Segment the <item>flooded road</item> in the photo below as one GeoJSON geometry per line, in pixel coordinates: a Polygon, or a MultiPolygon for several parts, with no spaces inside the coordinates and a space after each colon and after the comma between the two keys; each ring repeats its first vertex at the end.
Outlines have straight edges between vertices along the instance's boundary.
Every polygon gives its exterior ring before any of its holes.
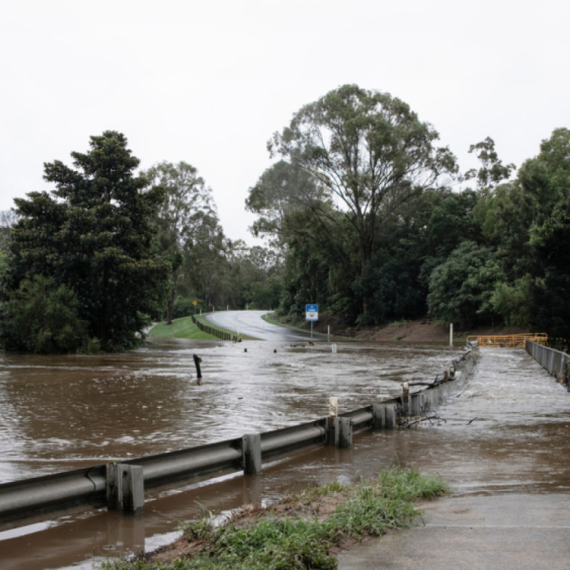
{"type": "MultiPolygon", "coordinates": [[[[24,388],[17,389],[4,376],[1,383],[3,412],[7,410],[5,397],[8,393],[10,412],[21,420],[10,424],[13,443],[19,433],[44,460],[38,461],[24,443],[12,450],[3,435],[3,471],[20,477],[55,471],[90,461],[101,463],[117,455],[141,455],[240,435],[253,429],[266,430],[325,415],[328,395],[338,395],[344,411],[398,392],[402,379],[432,379],[455,355],[446,348],[338,344],[339,352],[334,356],[326,343],[310,350],[269,343],[211,344],[190,345],[186,342],[167,341],[135,353],[142,364],[136,368],[132,354],[80,364],[66,380],[77,385],[67,391],[55,379],[66,367],[52,363],[36,361],[31,369],[20,364],[27,393],[41,392],[32,400],[40,410],[49,393],[59,394],[63,401],[55,416],[62,422],[74,417],[80,431],[59,429],[68,435],[56,439],[72,442],[64,446],[49,438],[41,441],[41,423],[32,421],[32,403],[25,404],[24,388]],[[92,397],[82,410],[97,406],[106,419],[100,428],[106,445],[98,448],[98,439],[79,421],[81,393],[92,397]],[[193,351],[202,355],[205,385],[196,387],[190,363],[193,351]],[[152,411],[144,414],[129,412],[137,398],[152,411]],[[114,414],[105,415],[101,401],[118,403],[114,414]],[[99,380],[99,388],[88,389],[88,377],[99,380]],[[53,366],[51,383],[44,379],[53,366]],[[127,393],[133,402],[123,402],[127,393]],[[7,462],[4,453],[13,454],[7,462]]],[[[374,474],[379,468],[390,464],[413,465],[425,472],[440,473],[452,484],[455,494],[556,493],[565,501],[570,495],[570,395],[522,350],[484,349],[473,379],[438,409],[439,420],[424,422],[416,429],[357,434],[351,449],[319,448],[301,452],[263,467],[263,473],[255,477],[227,476],[206,484],[191,484],[182,492],[160,492],[146,504],[144,517],[125,518],[102,511],[0,533],[0,557],[2,569],[91,568],[92,560],[151,548],[174,536],[177,522],[200,515],[200,505],[215,513],[249,503],[272,502],[283,492],[336,480],[347,481],[374,474]]],[[[15,362],[7,362],[8,370],[14,372],[15,362]]]]}
{"type": "Polygon", "coordinates": [[[192,341],[180,339],[155,340],[147,347],[128,354],[92,356],[39,356],[4,354],[0,356],[0,483],[103,463],[117,459],[139,457],[237,437],[247,433],[277,429],[328,415],[328,397],[337,395],[341,411],[347,411],[399,392],[399,384],[403,379],[432,378],[450,363],[452,352],[444,347],[381,346],[369,344],[339,344],[337,354],[332,354],[331,345],[325,344],[302,348],[283,343],[249,341],[235,344],[218,341],[192,341]],[[197,387],[193,353],[202,357],[203,383],[197,387]]]}
{"type": "MultiPolygon", "coordinates": [[[[263,320],[262,316],[271,312],[269,311],[251,311],[226,311],[210,313],[205,316],[207,320],[218,326],[256,339],[272,341],[286,341],[311,340],[311,335],[310,331],[304,331],[297,329],[290,329],[272,324],[263,320]]],[[[318,335],[315,333],[314,338],[323,338],[324,335],[318,335]]]]}

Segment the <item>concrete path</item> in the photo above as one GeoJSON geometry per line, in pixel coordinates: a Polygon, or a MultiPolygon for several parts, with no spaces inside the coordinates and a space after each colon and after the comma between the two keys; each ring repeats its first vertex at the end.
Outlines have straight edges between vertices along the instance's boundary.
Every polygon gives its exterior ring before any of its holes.
{"type": "Polygon", "coordinates": [[[339,570],[463,570],[566,570],[570,569],[570,393],[551,378],[522,351],[486,349],[482,353],[477,372],[466,391],[437,411],[445,420],[399,436],[390,450],[386,450],[391,441],[385,441],[379,456],[387,456],[406,444],[406,457],[415,456],[414,464],[422,472],[440,473],[452,484],[453,496],[422,504],[425,525],[391,533],[379,539],[371,539],[339,556],[339,570]]]}
{"type": "Polygon", "coordinates": [[[513,495],[457,497],[430,502],[424,506],[425,525],[398,532],[393,532],[380,539],[370,540],[339,557],[339,570],[432,570],[436,569],[445,570],[568,570],[570,566],[570,494],[548,495],[513,494],[513,495]]]}

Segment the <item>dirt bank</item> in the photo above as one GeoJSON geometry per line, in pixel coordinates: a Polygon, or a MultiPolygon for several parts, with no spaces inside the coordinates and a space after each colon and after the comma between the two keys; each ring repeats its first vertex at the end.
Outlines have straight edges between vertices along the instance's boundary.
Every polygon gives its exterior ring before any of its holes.
{"type": "MultiPolygon", "coordinates": [[[[425,342],[444,343],[449,342],[449,326],[427,320],[402,321],[378,327],[348,327],[341,325],[336,317],[324,314],[319,316],[319,321],[314,324],[314,332],[326,334],[329,326],[331,334],[365,341],[425,343],[425,342]]],[[[529,332],[522,329],[513,327],[504,327],[498,328],[487,327],[460,331],[454,330],[454,341],[464,342],[469,335],[503,335],[529,332]]]]}

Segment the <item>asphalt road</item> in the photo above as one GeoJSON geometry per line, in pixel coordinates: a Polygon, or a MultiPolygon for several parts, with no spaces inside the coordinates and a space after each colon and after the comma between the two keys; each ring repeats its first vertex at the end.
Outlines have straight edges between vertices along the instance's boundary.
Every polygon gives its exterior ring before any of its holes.
{"type": "Polygon", "coordinates": [[[311,337],[310,332],[304,332],[290,329],[272,324],[263,320],[262,316],[269,313],[271,311],[251,311],[224,311],[212,313],[205,316],[207,320],[216,325],[229,330],[261,340],[274,341],[281,341],[310,340],[311,337]]]}

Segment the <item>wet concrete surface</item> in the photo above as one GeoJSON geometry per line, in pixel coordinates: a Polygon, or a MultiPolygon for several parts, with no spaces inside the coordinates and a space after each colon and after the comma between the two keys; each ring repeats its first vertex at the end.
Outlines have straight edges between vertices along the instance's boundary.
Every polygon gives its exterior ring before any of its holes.
{"type": "MultiPolygon", "coordinates": [[[[206,315],[206,319],[216,325],[256,339],[271,341],[306,341],[311,339],[311,335],[310,331],[303,331],[277,326],[263,320],[261,317],[266,314],[270,313],[270,311],[255,311],[226,311],[210,313],[206,315]]],[[[313,334],[313,338],[315,339],[324,337],[322,335],[313,334]]]]}
{"type": "Polygon", "coordinates": [[[425,506],[425,524],[405,531],[390,533],[379,541],[369,541],[340,557],[339,570],[424,570],[443,569],[468,570],[568,570],[570,563],[570,495],[553,495],[503,494],[494,496],[458,497],[434,502],[425,506]]]}
{"type": "Polygon", "coordinates": [[[570,569],[570,393],[556,382],[521,350],[501,349],[484,349],[475,375],[465,390],[438,410],[442,420],[412,432],[378,433],[371,437],[385,440],[377,448],[384,463],[395,453],[404,465],[415,465],[420,471],[442,474],[454,489],[451,497],[424,504],[426,525],[399,532],[366,543],[342,555],[339,560],[340,570],[399,569],[430,570],[434,568],[475,569],[570,569]]]}
{"type": "MultiPolygon", "coordinates": [[[[459,351],[437,346],[383,346],[372,344],[338,343],[338,352],[334,355],[328,343],[303,348],[282,342],[244,342],[238,344],[170,339],[153,342],[146,348],[124,355],[48,357],[3,354],[0,361],[0,482],[25,478],[218,441],[256,431],[266,431],[322,417],[328,413],[328,397],[339,396],[340,411],[347,411],[399,393],[402,380],[432,379],[446,367],[459,351]],[[203,385],[196,386],[193,353],[202,356],[203,385]]],[[[276,463],[265,465],[263,475],[246,478],[238,474],[202,483],[191,480],[186,488],[150,492],[143,517],[125,518],[103,511],[67,515],[0,531],[0,568],[8,570],[56,568],[89,568],[98,557],[140,552],[172,537],[178,522],[200,515],[201,505],[213,512],[277,499],[283,492],[340,479],[349,481],[358,475],[376,440],[358,437],[356,441],[369,442],[348,450],[320,448],[302,452],[276,463]]],[[[379,463],[373,460],[365,469],[375,471],[379,463]]]]}

